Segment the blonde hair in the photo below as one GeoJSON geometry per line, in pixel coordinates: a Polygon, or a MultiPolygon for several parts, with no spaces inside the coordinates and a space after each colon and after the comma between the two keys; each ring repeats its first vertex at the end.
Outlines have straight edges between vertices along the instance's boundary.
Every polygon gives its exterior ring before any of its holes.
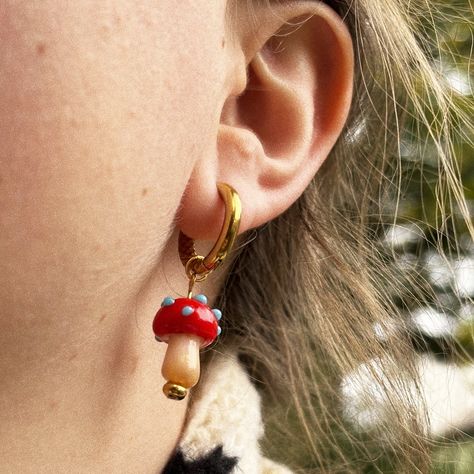
{"type": "Polygon", "coordinates": [[[226,312],[226,344],[235,346],[263,396],[267,427],[265,449],[273,456],[303,472],[428,472],[429,460],[425,431],[427,424],[420,406],[413,348],[404,331],[393,331],[393,325],[401,328],[403,319],[393,301],[393,294],[403,290],[390,265],[383,259],[384,251],[375,235],[386,220],[384,202],[395,202],[394,221],[400,199],[400,145],[403,120],[408,113],[419,126],[427,128],[430,141],[436,145],[439,175],[437,190],[440,234],[446,231],[443,224],[455,205],[465,218],[470,235],[474,236],[454,156],[451,134],[453,109],[461,122],[468,123],[468,119],[454,104],[455,98],[419,44],[426,40],[421,22],[431,22],[437,12],[435,2],[428,0],[341,0],[328,2],[343,18],[352,33],[356,57],[355,89],[350,118],[335,148],[301,198],[283,215],[246,236],[247,242],[237,257],[222,292],[220,304],[226,312]],[[345,419],[340,387],[345,377],[363,366],[383,392],[385,422],[365,431],[352,429],[345,419]],[[392,336],[388,342],[377,339],[374,324],[392,336]]]}

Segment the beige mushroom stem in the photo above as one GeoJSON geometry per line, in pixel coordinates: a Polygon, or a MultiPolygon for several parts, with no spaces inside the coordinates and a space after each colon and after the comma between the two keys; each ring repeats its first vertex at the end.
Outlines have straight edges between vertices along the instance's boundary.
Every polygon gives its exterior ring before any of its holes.
{"type": "Polygon", "coordinates": [[[203,339],[193,334],[170,334],[167,341],[168,345],[164,360],[162,367],[162,374],[167,382],[163,387],[163,391],[168,398],[180,400],[186,396],[188,389],[197,384],[200,376],[200,349],[203,339]]]}

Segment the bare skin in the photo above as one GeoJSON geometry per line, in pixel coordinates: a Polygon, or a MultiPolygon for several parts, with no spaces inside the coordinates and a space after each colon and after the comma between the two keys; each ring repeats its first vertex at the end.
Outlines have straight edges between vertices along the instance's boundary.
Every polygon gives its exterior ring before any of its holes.
{"type": "MultiPolygon", "coordinates": [[[[164,467],[179,439],[188,403],[164,398],[160,369],[167,345],[155,342],[150,325],[163,295],[185,294],[187,283],[175,249],[179,228],[199,240],[213,240],[220,226],[223,210],[215,184],[220,180],[235,185],[242,197],[244,213],[241,232],[273,219],[297,199],[328,154],[341,131],[349,109],[352,78],[352,48],[346,28],[330,8],[310,2],[278,7],[274,15],[265,7],[257,8],[255,29],[243,1],[231,6],[222,1],[194,2],[116,0],[112,2],[37,0],[0,2],[0,143],[0,455],[0,472],[157,473],[164,467]],[[265,46],[284,22],[309,13],[316,15],[287,39],[284,54],[265,46]],[[255,77],[267,92],[264,98],[254,95],[255,77]],[[236,13],[226,17],[226,6],[236,13]]],[[[222,274],[201,287],[212,300],[219,289],[222,274]]]]}

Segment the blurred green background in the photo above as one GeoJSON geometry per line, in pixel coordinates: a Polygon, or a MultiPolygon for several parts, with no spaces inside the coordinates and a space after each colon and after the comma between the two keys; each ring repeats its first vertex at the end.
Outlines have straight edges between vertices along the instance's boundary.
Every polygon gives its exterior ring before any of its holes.
{"type": "MultiPolygon", "coordinates": [[[[403,174],[403,199],[400,203],[397,225],[386,228],[386,240],[395,251],[393,255],[394,262],[400,269],[401,278],[415,274],[416,286],[411,285],[407,277],[406,294],[394,295],[399,306],[405,310],[411,326],[413,343],[420,353],[450,367],[459,368],[460,373],[474,373],[474,245],[456,205],[443,221],[437,207],[438,155],[425,129],[420,131],[419,124],[408,122],[402,146],[403,174]],[[420,306],[420,295],[424,301],[424,306],[420,306]]],[[[472,119],[474,108],[473,89],[474,85],[473,56],[474,17],[472,0],[446,0],[440,3],[442,13],[436,20],[434,29],[431,17],[421,27],[423,44],[437,69],[441,72],[456,101],[470,121],[466,124],[459,120],[453,136],[457,162],[459,166],[471,218],[474,214],[474,136],[472,119]],[[432,39],[428,46],[426,36],[432,39]]],[[[457,386],[452,388],[453,409],[459,412],[459,422],[455,430],[438,433],[435,439],[438,448],[434,450],[434,473],[474,473],[474,379],[471,375],[471,385],[464,388],[472,394],[460,399],[456,397],[457,386]]]]}

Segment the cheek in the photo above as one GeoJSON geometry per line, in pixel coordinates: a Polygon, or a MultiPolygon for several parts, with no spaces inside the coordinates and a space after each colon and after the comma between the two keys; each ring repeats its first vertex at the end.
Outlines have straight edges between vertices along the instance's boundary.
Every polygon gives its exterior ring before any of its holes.
{"type": "Polygon", "coordinates": [[[20,301],[26,292],[31,300],[48,299],[59,291],[66,300],[81,294],[95,295],[98,287],[135,280],[155,263],[171,229],[172,222],[195,161],[214,152],[215,136],[218,121],[215,92],[216,62],[211,52],[206,56],[176,42],[190,37],[180,30],[190,30],[182,14],[167,18],[166,25],[172,24],[165,34],[159,28],[168,12],[165,8],[151,12],[140,11],[135,5],[125,7],[118,1],[113,14],[96,2],[57,2],[41,1],[29,9],[25,6],[7,8],[0,59],[0,69],[9,73],[0,77],[1,128],[0,175],[0,301],[20,301]]]}

